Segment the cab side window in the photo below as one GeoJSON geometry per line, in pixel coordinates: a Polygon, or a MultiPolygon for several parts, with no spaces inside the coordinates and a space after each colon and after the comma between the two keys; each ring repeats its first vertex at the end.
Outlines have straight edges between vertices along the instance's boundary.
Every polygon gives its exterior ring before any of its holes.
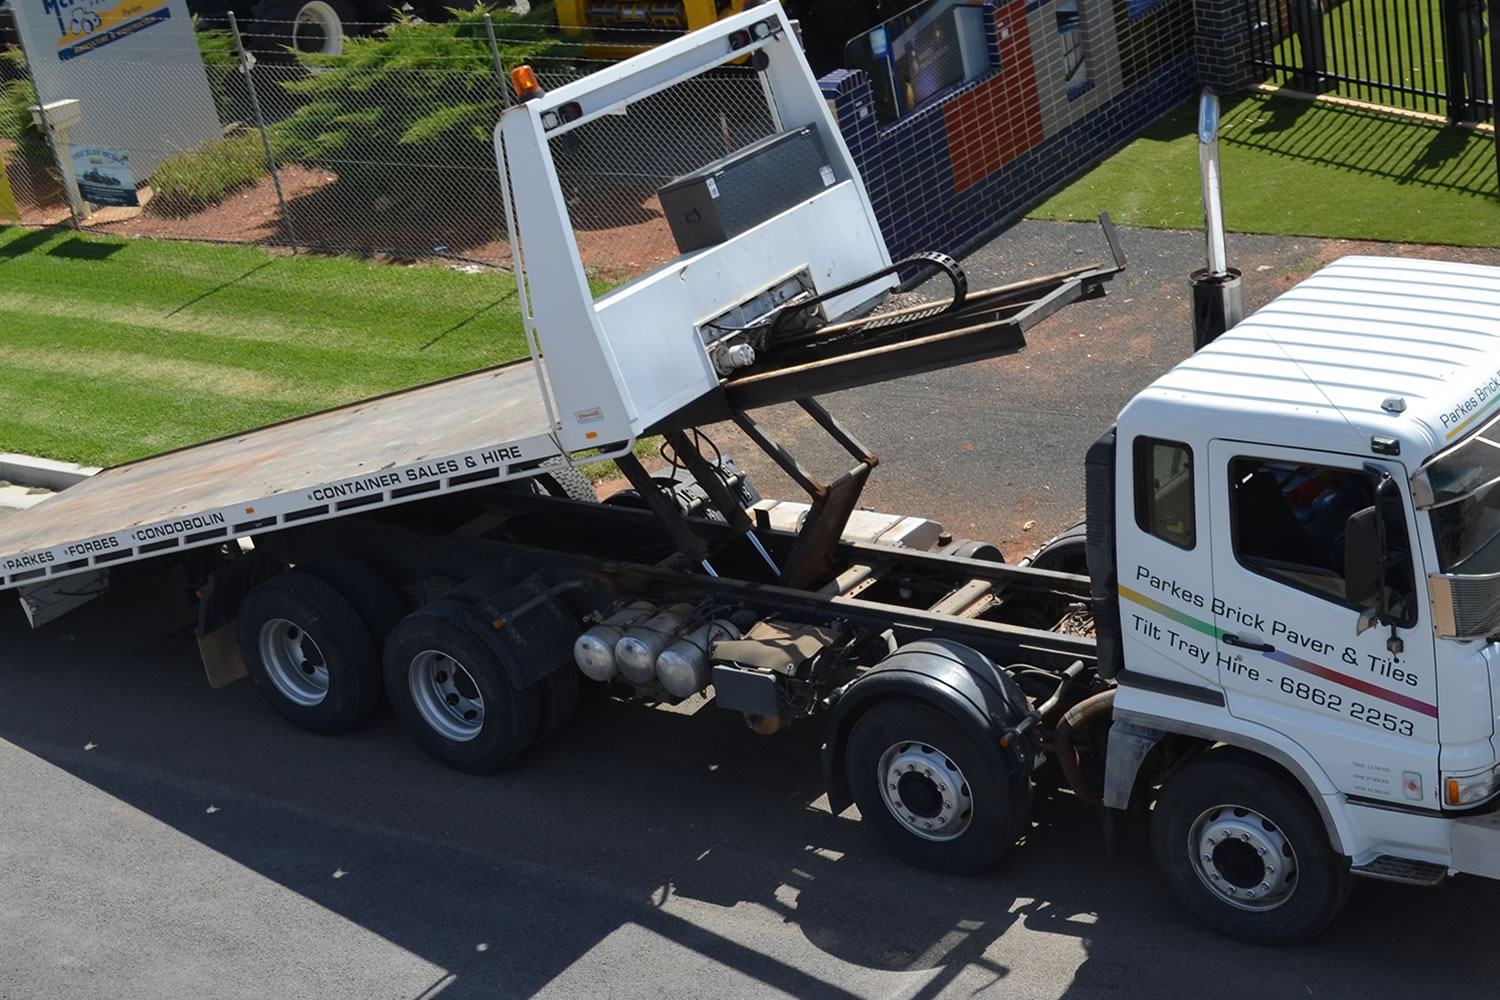
{"type": "Polygon", "coordinates": [[[1143,531],[1180,548],[1193,549],[1196,541],[1192,451],[1186,444],[1154,438],[1137,437],[1133,446],[1135,516],[1138,527],[1143,531]]]}
{"type": "MultiPolygon", "coordinates": [[[[1230,462],[1230,513],[1234,552],[1239,563],[1253,572],[1352,608],[1365,609],[1347,600],[1344,585],[1344,534],[1348,516],[1375,504],[1372,481],[1362,471],[1317,465],[1239,457],[1230,462]]],[[[1387,494],[1382,505],[1387,557],[1385,577],[1399,625],[1415,625],[1412,561],[1400,497],[1387,494]]]]}

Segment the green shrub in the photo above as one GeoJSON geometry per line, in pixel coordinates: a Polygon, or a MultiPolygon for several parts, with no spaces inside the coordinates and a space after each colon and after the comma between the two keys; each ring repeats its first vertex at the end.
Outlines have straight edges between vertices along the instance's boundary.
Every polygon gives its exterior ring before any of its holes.
{"type": "Polygon", "coordinates": [[[17,147],[15,153],[19,160],[40,163],[51,163],[51,153],[44,134],[35,124],[28,107],[37,103],[35,89],[25,74],[26,64],[24,55],[18,47],[10,46],[0,50],[0,58],[12,64],[22,72],[20,78],[0,85],[0,137],[15,142],[17,147]]]}
{"type": "Polygon", "coordinates": [[[340,186],[374,194],[405,190],[439,168],[488,183],[494,169],[491,134],[503,106],[482,18],[489,11],[500,37],[501,58],[507,68],[541,56],[553,65],[577,46],[556,40],[554,5],[549,2],[518,15],[480,5],[471,10],[451,10],[451,21],[432,25],[403,15],[376,36],[348,38],[340,56],[298,55],[299,62],[314,72],[282,86],[305,102],[276,128],[282,148],[289,159],[325,165],[338,174],[340,186]]]}
{"type": "Polygon", "coordinates": [[[241,82],[238,52],[231,32],[225,29],[208,29],[200,27],[195,14],[193,18],[198,47],[213,98],[219,122],[224,124],[249,118],[249,114],[244,108],[244,86],[241,82]]]}
{"type": "Polygon", "coordinates": [[[259,132],[246,132],[206,146],[196,152],[183,154],[161,162],[152,174],[153,208],[171,214],[188,214],[215,204],[237,189],[253,183],[269,172],[259,132]]]}

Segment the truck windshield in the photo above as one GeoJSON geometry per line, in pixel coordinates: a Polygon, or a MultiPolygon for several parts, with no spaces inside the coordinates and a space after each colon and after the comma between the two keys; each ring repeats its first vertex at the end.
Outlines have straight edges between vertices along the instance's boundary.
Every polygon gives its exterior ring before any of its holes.
{"type": "Polygon", "coordinates": [[[1494,420],[1472,435],[1429,461],[1417,472],[1417,479],[1425,480],[1432,498],[1425,506],[1445,504],[1473,494],[1481,488],[1500,481],[1500,428],[1494,420]]]}
{"type": "Polygon", "coordinates": [[[1441,573],[1474,576],[1500,573],[1500,483],[1492,481],[1465,497],[1434,508],[1429,512],[1441,573]]]}
{"type": "Polygon", "coordinates": [[[1495,417],[1462,440],[1427,461],[1414,477],[1414,491],[1419,507],[1429,509],[1441,573],[1474,576],[1500,573],[1500,485],[1500,417],[1495,417]]]}

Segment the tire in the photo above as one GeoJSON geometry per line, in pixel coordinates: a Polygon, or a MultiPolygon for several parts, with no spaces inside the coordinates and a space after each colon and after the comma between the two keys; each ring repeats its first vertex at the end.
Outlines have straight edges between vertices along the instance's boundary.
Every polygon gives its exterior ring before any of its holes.
{"type": "MultiPolygon", "coordinates": [[[[579,698],[580,674],[574,663],[569,659],[532,685],[538,702],[537,741],[545,739],[562,727],[572,716],[579,698]]],[[[467,605],[486,619],[498,616],[504,609],[497,605],[497,599],[516,584],[516,580],[497,574],[471,578],[448,592],[444,599],[467,605]]]]}
{"type": "Polygon", "coordinates": [[[326,734],[344,733],[369,718],[378,706],[382,688],[380,659],[367,627],[353,606],[332,586],[312,574],[292,570],[262,582],[249,592],[239,608],[238,631],[243,660],[256,686],[276,710],[298,728],[326,734]]]}
{"type": "Polygon", "coordinates": [[[298,563],[297,569],[319,578],[339,592],[355,610],[367,628],[375,649],[379,651],[390,631],[405,614],[405,609],[392,587],[363,560],[340,553],[330,553],[298,563]]]}
{"type": "Polygon", "coordinates": [[[339,55],[343,50],[343,37],[351,33],[355,10],[348,0],[259,0],[250,7],[254,25],[254,37],[261,52],[276,57],[292,58],[285,47],[307,54],[339,55]]]}
{"type": "Polygon", "coordinates": [[[539,722],[539,699],[535,687],[517,690],[510,684],[500,652],[486,624],[474,609],[455,601],[442,600],[405,617],[392,631],[384,646],[384,671],[388,697],[403,726],[430,755],[456,769],[473,773],[491,772],[509,762],[536,738],[539,722]]]}
{"type": "Polygon", "coordinates": [[[1264,945],[1284,945],[1308,941],[1326,927],[1345,904],[1353,878],[1330,844],[1315,808],[1276,770],[1236,751],[1211,751],[1185,766],[1160,792],[1152,819],[1152,840],[1159,864],[1174,892],[1194,915],[1216,930],[1243,941],[1264,945]],[[1264,860],[1280,856],[1280,865],[1264,860]]]}
{"type": "Polygon", "coordinates": [[[536,474],[531,480],[538,492],[586,503],[596,504],[600,502],[592,483],[571,464],[561,463],[556,465],[547,467],[546,471],[536,474]]]}
{"type": "Polygon", "coordinates": [[[976,736],[944,712],[915,701],[900,700],[877,703],[858,720],[848,739],[845,763],[851,790],[865,822],[879,831],[903,859],[919,867],[950,874],[976,874],[994,865],[1018,840],[1030,819],[1030,790],[1028,781],[1008,782],[991,755],[984,752],[976,736]],[[895,771],[905,772],[897,783],[886,780],[895,771]]]}
{"type": "Polygon", "coordinates": [[[1086,552],[1086,522],[1080,521],[1042,545],[1031,558],[1028,565],[1035,568],[1088,576],[1086,552]]]}

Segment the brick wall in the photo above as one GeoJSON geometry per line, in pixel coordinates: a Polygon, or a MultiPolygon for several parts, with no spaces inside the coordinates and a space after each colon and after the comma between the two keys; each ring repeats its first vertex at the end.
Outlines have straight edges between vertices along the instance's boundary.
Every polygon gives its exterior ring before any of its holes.
{"type": "MultiPolygon", "coordinates": [[[[989,71],[894,123],[878,124],[870,78],[862,71],[838,70],[819,81],[865,181],[893,258],[927,250],[961,251],[989,237],[1028,207],[1124,143],[1155,118],[1196,93],[1204,70],[1216,81],[1233,77],[1236,56],[1213,50],[1203,56],[1195,43],[1193,0],[1012,0],[985,5],[983,22],[990,59],[989,71]]],[[[1244,0],[1197,0],[1201,6],[1223,5],[1208,16],[1222,40],[1233,27],[1232,11],[1244,0]]]]}

